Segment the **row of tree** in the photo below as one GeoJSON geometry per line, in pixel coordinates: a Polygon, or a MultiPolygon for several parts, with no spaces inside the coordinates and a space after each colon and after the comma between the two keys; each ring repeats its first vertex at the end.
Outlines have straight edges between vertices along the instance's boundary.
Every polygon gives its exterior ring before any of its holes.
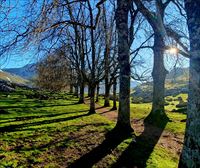
{"type": "Polygon", "coordinates": [[[16,13],[16,9],[9,4],[3,1],[1,5],[1,42],[0,52],[2,55],[14,49],[29,46],[44,55],[49,56],[39,64],[38,69],[44,76],[38,79],[39,83],[43,83],[43,87],[49,87],[44,85],[49,79],[49,74],[53,74],[53,79],[58,80],[55,84],[58,87],[65,87],[65,81],[71,82],[71,89],[74,85],[77,94],[79,86],[79,103],[84,103],[84,88],[87,83],[90,99],[90,114],[95,113],[95,87],[98,95],[99,82],[105,81],[105,107],[109,106],[110,89],[113,84],[116,89],[116,80],[119,79],[119,109],[116,129],[120,131],[129,133],[133,131],[130,122],[130,79],[143,79],[143,73],[134,73],[138,65],[140,66],[145,60],[140,61],[140,54],[144,54],[143,59],[147,56],[141,51],[149,49],[153,51],[153,69],[152,73],[153,81],[153,97],[152,110],[146,120],[152,124],[156,124],[161,120],[168,120],[164,107],[165,80],[167,72],[165,65],[165,50],[175,44],[177,48],[177,53],[190,59],[190,87],[187,126],[185,142],[180,164],[181,167],[196,167],[200,164],[199,135],[200,134],[199,127],[200,120],[199,111],[200,104],[198,100],[200,94],[199,73],[199,46],[199,11],[200,5],[198,1],[190,0],[183,1],[179,0],[101,0],[97,1],[83,0],[48,0],[50,1],[28,1],[14,6],[24,10],[19,17],[13,18],[16,13]],[[189,30],[190,53],[187,44],[188,38],[187,33],[181,26],[187,21],[189,30]],[[53,69],[55,66],[59,69],[56,73],[53,69]],[[50,63],[49,68],[44,67],[50,63]],[[61,74],[66,71],[65,75],[61,74]]]}

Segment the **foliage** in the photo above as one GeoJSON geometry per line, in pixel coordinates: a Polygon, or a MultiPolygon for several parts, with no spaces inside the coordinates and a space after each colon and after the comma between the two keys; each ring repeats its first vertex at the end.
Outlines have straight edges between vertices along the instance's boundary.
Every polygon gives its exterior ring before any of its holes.
{"type": "Polygon", "coordinates": [[[69,63],[65,56],[64,51],[63,53],[62,50],[49,55],[37,65],[37,72],[38,76],[36,82],[37,80],[37,84],[40,88],[53,91],[59,91],[67,87],[67,86],[69,82],[69,63]]]}

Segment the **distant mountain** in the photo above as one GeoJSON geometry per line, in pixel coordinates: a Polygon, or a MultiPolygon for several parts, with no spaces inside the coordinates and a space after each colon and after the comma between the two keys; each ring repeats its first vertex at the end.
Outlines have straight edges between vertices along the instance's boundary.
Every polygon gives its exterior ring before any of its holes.
{"type": "MultiPolygon", "coordinates": [[[[130,84],[130,88],[133,89],[140,84],[138,83],[140,82],[135,81],[131,81],[130,84]]],[[[104,94],[105,93],[105,89],[104,85],[100,85],[100,94],[104,94]]],[[[119,93],[119,82],[118,80],[117,87],[117,93],[119,93]]],[[[113,91],[112,88],[113,90],[112,86],[110,92],[111,90],[111,95],[113,91]]]]}
{"type": "MultiPolygon", "coordinates": [[[[172,70],[167,74],[165,86],[165,96],[170,96],[177,95],[181,93],[187,93],[188,91],[189,73],[189,68],[176,68],[172,70]]],[[[133,98],[133,102],[151,102],[152,100],[153,83],[152,81],[150,82],[143,83],[135,87],[133,92],[131,95],[133,98]]]]}
{"type": "Polygon", "coordinates": [[[175,68],[170,71],[167,75],[166,77],[166,81],[168,82],[172,81],[171,82],[181,81],[185,82],[183,81],[188,81],[189,79],[189,68],[183,68],[177,67],[179,68],[175,68]]]}
{"type": "Polygon", "coordinates": [[[25,79],[32,79],[36,74],[36,64],[29,64],[25,66],[20,68],[13,68],[3,69],[3,71],[13,74],[17,75],[25,79]]]}
{"type": "MultiPolygon", "coordinates": [[[[104,83],[100,83],[100,88],[99,92],[100,94],[104,94],[105,92],[105,84],[104,83]]],[[[133,89],[140,84],[139,82],[135,81],[131,81],[130,85],[131,87],[131,89],[133,89]]],[[[117,87],[117,93],[119,93],[119,82],[118,80],[117,87]]],[[[88,88],[86,85],[85,90],[86,94],[88,92],[88,88]]],[[[112,94],[113,91],[112,88],[111,86],[110,93],[112,94]]]]}
{"type": "Polygon", "coordinates": [[[140,82],[136,81],[131,81],[130,85],[131,89],[133,89],[139,85],[140,85],[140,82]]]}

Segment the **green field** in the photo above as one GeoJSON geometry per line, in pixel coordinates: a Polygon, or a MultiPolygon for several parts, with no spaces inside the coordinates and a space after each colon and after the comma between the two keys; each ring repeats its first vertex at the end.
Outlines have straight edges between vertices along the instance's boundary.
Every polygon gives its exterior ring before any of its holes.
{"type": "MultiPolygon", "coordinates": [[[[0,118],[0,167],[50,167],[54,168],[59,167],[67,167],[76,160],[88,153],[97,149],[101,151],[98,147],[99,144],[101,146],[105,139],[105,134],[115,126],[115,122],[99,114],[88,115],[89,108],[87,104],[77,104],[78,99],[71,95],[66,93],[54,94],[44,93],[50,95],[48,100],[42,100],[30,97],[29,95],[34,94],[30,91],[20,91],[7,95],[1,93],[0,96],[1,101],[0,106],[1,111],[0,118]]],[[[92,167],[110,167],[117,162],[120,162],[120,158],[126,157],[130,157],[129,162],[132,158],[140,162],[147,162],[147,167],[170,168],[177,167],[178,163],[179,155],[166,147],[158,144],[151,144],[151,142],[146,139],[141,139],[136,147],[141,149],[136,153],[134,150],[134,144],[132,147],[132,137],[124,139],[109,152],[102,154],[101,159],[92,167]],[[142,152],[147,152],[147,158],[142,157],[145,153],[142,152]]],[[[167,112],[168,117],[172,120],[172,122],[168,122],[165,128],[165,131],[177,136],[184,134],[185,126],[185,122],[180,121],[186,118],[186,114],[177,113],[167,112]]],[[[151,104],[131,104],[131,118],[139,120],[145,118],[148,114],[150,110],[151,104]]],[[[169,107],[166,106],[167,110],[172,108],[169,104],[169,107]]],[[[100,104],[102,104],[102,100],[101,98],[100,104]]]]}

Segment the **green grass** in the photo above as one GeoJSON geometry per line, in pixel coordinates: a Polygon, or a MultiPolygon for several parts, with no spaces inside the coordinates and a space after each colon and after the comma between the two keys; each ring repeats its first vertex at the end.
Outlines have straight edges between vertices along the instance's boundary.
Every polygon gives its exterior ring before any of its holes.
{"type": "MultiPolygon", "coordinates": [[[[187,101],[187,95],[185,94],[180,94],[175,97],[169,96],[170,97],[166,97],[167,100],[167,98],[171,98],[174,100],[169,104],[171,105],[165,106],[166,113],[169,118],[172,122],[168,122],[165,129],[166,130],[175,134],[183,134],[185,131],[185,123],[180,121],[186,119],[186,114],[172,112],[170,111],[177,108],[175,107],[178,103],[177,99],[178,97],[182,97],[184,101],[187,101]]],[[[131,118],[134,119],[144,119],[150,113],[151,109],[151,103],[145,103],[141,104],[132,104],[130,105],[131,111],[131,118]]],[[[103,106],[104,104],[104,99],[101,97],[99,101],[99,104],[103,106]]],[[[111,105],[112,107],[112,101],[110,101],[111,105]]],[[[119,105],[117,101],[117,108],[118,106],[119,105]]]]}
{"type": "MultiPolygon", "coordinates": [[[[0,167],[4,167],[8,166],[15,167],[25,167],[37,165],[39,168],[41,163],[45,163],[47,167],[51,165],[56,167],[58,163],[54,163],[57,156],[51,151],[55,151],[59,148],[73,148],[81,146],[80,140],[76,142],[75,140],[71,139],[72,135],[81,134],[85,135],[89,132],[105,132],[108,130],[112,129],[113,125],[109,120],[97,114],[88,116],[88,106],[83,104],[79,105],[75,104],[78,100],[70,95],[62,96],[62,99],[54,100],[41,100],[24,98],[24,93],[17,92],[19,93],[13,93],[8,96],[1,94],[0,96],[1,100],[0,105],[2,109],[6,110],[9,114],[0,114],[0,128],[1,132],[0,141],[0,159],[1,157],[0,167]]],[[[64,162],[70,161],[66,157],[64,162]]],[[[57,161],[63,162],[62,158],[57,161]]],[[[103,137],[101,134],[101,140],[103,137]]],[[[92,142],[95,144],[96,141],[92,142]]]]}
{"type": "MultiPolygon", "coordinates": [[[[179,156],[166,148],[161,147],[163,146],[156,145],[149,158],[147,162],[147,167],[150,168],[154,168],[152,167],[159,168],[165,168],[167,164],[167,168],[173,168],[178,167],[178,164],[179,156]]],[[[178,103],[177,98],[182,97],[184,101],[187,101],[187,95],[185,94],[181,94],[174,97],[166,97],[168,98],[172,98],[173,100],[169,105],[165,107],[167,116],[170,118],[171,122],[168,122],[165,128],[165,131],[167,131],[178,136],[179,135],[183,135],[185,132],[185,122],[180,122],[185,119],[186,119],[186,114],[181,113],[177,113],[171,112],[171,110],[177,108],[175,107],[178,103]]],[[[151,107],[151,103],[145,103],[141,104],[131,104],[131,118],[134,119],[144,119],[150,113],[151,107]]],[[[127,140],[129,141],[124,142],[118,146],[119,150],[120,151],[124,151],[128,147],[131,142],[131,139],[127,140]]],[[[103,98],[100,98],[99,104],[103,106],[104,102],[103,98]]],[[[142,144],[145,149],[145,143],[143,144],[142,144]]],[[[143,157],[141,155],[138,159],[143,157]]],[[[119,105],[117,101],[117,106],[119,105]]],[[[148,145],[148,140],[146,143],[148,145]]],[[[112,102],[111,100],[111,104],[112,106],[112,102]]]]}
{"type": "MultiPolygon", "coordinates": [[[[115,123],[98,114],[88,115],[89,107],[84,104],[76,104],[78,99],[69,94],[63,93],[60,94],[40,93],[50,95],[50,100],[28,99],[26,95],[29,94],[34,94],[30,91],[19,91],[6,95],[0,92],[0,109],[4,109],[8,114],[0,114],[0,167],[65,167],[84,154],[90,151],[105,139],[105,134],[114,127],[115,123]]],[[[178,160],[177,156],[167,149],[161,147],[156,145],[147,162],[147,167],[155,167],[164,168],[168,165],[167,167],[176,167],[178,160]]],[[[118,158],[127,148],[131,143],[133,139],[129,138],[121,143],[111,153],[106,156],[97,164],[93,167],[100,167],[99,165],[106,167],[116,162],[118,158]]],[[[167,124],[165,129],[176,134],[184,134],[185,124],[179,121],[186,118],[185,114],[167,112],[167,115],[171,118],[173,122],[167,124]]],[[[136,119],[141,119],[146,117],[149,113],[151,105],[150,103],[146,104],[131,104],[131,118],[136,119]]],[[[103,100],[101,99],[99,104],[103,105],[103,100]]],[[[144,146],[149,144],[144,144],[144,146]]]]}
{"type": "Polygon", "coordinates": [[[150,157],[147,162],[147,168],[163,168],[167,167],[170,168],[174,168],[178,167],[178,160],[179,158],[173,153],[164,148],[156,146],[153,151],[150,157]]]}

